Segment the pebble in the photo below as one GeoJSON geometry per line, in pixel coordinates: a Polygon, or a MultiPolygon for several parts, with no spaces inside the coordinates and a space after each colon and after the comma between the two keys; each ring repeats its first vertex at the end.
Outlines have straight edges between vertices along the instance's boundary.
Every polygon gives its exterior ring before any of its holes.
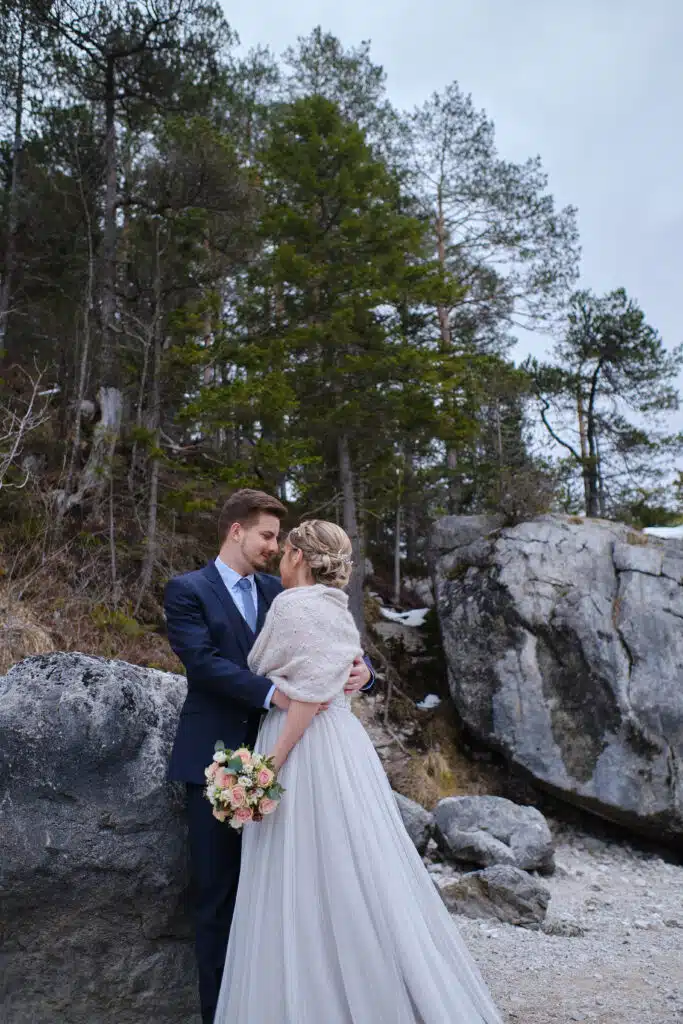
{"type": "MultiPolygon", "coordinates": [[[[551,821],[557,840],[555,874],[543,880],[552,893],[548,916],[541,931],[533,931],[459,917],[454,918],[463,938],[479,966],[505,1020],[518,1024],[554,1024],[597,1020],[601,1024],[683,1024],[683,992],[671,991],[681,974],[683,913],[683,866],[643,853],[631,843],[601,840],[592,845],[590,837],[551,821]]],[[[454,869],[441,865],[442,878],[454,869]]]]}

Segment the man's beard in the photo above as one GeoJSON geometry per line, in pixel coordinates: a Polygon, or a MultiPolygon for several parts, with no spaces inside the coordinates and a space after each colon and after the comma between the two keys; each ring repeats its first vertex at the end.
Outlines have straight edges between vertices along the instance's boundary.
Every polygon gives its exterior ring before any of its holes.
{"type": "Polygon", "coordinates": [[[257,554],[247,558],[243,548],[243,552],[245,559],[255,571],[264,571],[269,568],[273,560],[274,556],[257,554]]]}

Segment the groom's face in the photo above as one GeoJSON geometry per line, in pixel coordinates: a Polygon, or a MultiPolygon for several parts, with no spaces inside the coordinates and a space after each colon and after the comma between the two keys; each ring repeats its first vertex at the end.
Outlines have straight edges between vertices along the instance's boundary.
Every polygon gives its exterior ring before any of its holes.
{"type": "Polygon", "coordinates": [[[266,513],[260,513],[257,521],[250,525],[241,528],[240,539],[240,545],[243,558],[247,564],[257,571],[261,571],[268,568],[273,559],[279,554],[280,521],[276,516],[266,513]]]}

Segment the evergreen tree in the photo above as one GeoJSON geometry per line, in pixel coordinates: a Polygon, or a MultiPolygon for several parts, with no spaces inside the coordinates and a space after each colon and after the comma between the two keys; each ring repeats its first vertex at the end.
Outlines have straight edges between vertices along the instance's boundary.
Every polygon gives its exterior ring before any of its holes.
{"type": "Polygon", "coordinates": [[[662,477],[662,457],[670,464],[682,441],[677,437],[666,438],[656,426],[661,414],[678,408],[679,395],[673,383],[683,364],[683,345],[667,352],[657,331],[645,321],[645,314],[622,288],[599,298],[587,290],[573,294],[565,336],[555,348],[556,363],[544,364],[532,359],[526,365],[533,378],[541,419],[553,441],[568,453],[582,477],[586,515],[606,516],[616,505],[624,505],[623,487],[662,477]]]}
{"type": "Polygon", "coordinates": [[[121,169],[120,138],[122,120],[139,130],[160,109],[176,108],[181,94],[184,102],[192,104],[195,95],[208,96],[217,70],[215,60],[216,48],[220,46],[224,23],[216,7],[189,0],[140,0],[134,3],[112,0],[105,4],[92,0],[58,0],[39,9],[42,20],[54,33],[59,43],[58,65],[66,83],[76,94],[91,103],[102,120],[103,142],[103,181],[102,230],[97,283],[99,322],[98,362],[96,371],[100,417],[94,433],[89,458],[74,492],[63,496],[62,510],[81,503],[88,494],[101,499],[111,471],[111,462],[120,432],[123,413],[123,385],[118,347],[119,236],[117,214],[121,169]]]}
{"type": "Polygon", "coordinates": [[[408,415],[434,417],[434,395],[440,381],[433,364],[439,348],[407,342],[397,307],[409,297],[419,303],[430,286],[432,267],[423,258],[423,228],[419,222],[398,212],[397,185],[381,161],[375,159],[359,127],[347,121],[334,104],[317,95],[280,109],[263,156],[262,250],[247,276],[238,313],[242,335],[239,357],[243,369],[259,367],[258,422],[261,442],[274,432],[309,447],[326,470],[334,467],[343,523],[352,539],[357,570],[352,598],[354,613],[361,622],[363,561],[359,494],[364,474],[390,451],[408,415]]]}

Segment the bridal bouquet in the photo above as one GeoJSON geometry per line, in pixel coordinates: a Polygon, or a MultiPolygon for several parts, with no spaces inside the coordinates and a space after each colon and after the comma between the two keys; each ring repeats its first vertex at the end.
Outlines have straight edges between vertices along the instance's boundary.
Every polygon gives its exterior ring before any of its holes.
{"type": "Polygon", "coordinates": [[[277,776],[272,759],[243,747],[234,751],[226,749],[220,740],[216,745],[212,763],[205,769],[206,783],[205,794],[213,808],[213,816],[220,821],[228,821],[233,828],[240,829],[246,822],[253,821],[257,822],[277,809],[283,789],[277,781],[277,776]]]}

